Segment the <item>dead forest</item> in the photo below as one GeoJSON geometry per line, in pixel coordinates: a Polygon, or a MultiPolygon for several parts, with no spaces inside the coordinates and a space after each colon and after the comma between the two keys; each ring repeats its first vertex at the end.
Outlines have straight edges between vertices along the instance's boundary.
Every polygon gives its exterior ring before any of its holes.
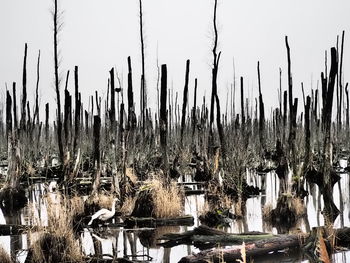
{"type": "MultiPolygon", "coordinates": [[[[280,86],[273,88],[279,91],[274,109],[265,108],[260,78],[260,62],[257,61],[258,97],[248,100],[244,77],[239,77],[231,86],[227,107],[218,95],[218,76],[221,53],[218,48],[217,13],[217,0],[213,7],[214,43],[212,49],[211,96],[197,97],[197,90],[201,89],[191,74],[191,60],[184,61],[183,100],[179,101],[180,94],[172,90],[167,77],[169,73],[166,64],[159,65],[157,87],[148,86],[145,65],[142,11],[142,0],[139,1],[140,23],[141,65],[137,65],[130,56],[124,59],[128,66],[127,87],[122,86],[116,68],[110,67],[107,89],[107,98],[103,100],[99,93],[87,94],[79,83],[79,66],[64,73],[64,79],[59,78],[60,70],[58,59],[59,46],[57,36],[59,29],[57,0],[55,0],[53,17],[54,81],[56,104],[45,103],[44,111],[39,111],[40,69],[40,50],[37,59],[37,76],[35,102],[27,98],[27,50],[35,47],[24,46],[22,83],[7,84],[0,105],[0,173],[1,177],[0,206],[7,223],[0,226],[0,235],[41,234],[28,243],[26,262],[132,262],[136,257],[103,256],[98,240],[94,240],[95,255],[84,255],[79,247],[79,232],[88,226],[94,229],[105,225],[105,219],[90,217],[100,209],[112,207],[111,228],[121,228],[169,226],[194,226],[193,216],[184,213],[184,200],[190,195],[202,195],[208,208],[199,215],[200,225],[190,230],[164,234],[155,242],[164,249],[182,244],[198,245],[203,252],[183,257],[180,262],[225,262],[237,262],[250,262],[249,258],[288,248],[299,249],[312,262],[331,262],[331,255],[341,246],[347,248],[349,231],[346,227],[339,229],[333,227],[334,222],[343,212],[343,208],[336,205],[333,194],[335,186],[350,168],[347,161],[350,155],[349,96],[347,77],[343,72],[344,51],[346,47],[344,30],[336,39],[334,47],[326,47],[324,69],[319,75],[316,88],[311,89],[293,81],[293,43],[285,36],[284,41],[288,68],[280,69],[280,86]],[[263,221],[277,229],[278,234],[250,232],[238,235],[219,230],[230,220],[239,220],[245,217],[247,199],[266,193],[267,174],[276,175],[279,186],[277,204],[269,210],[264,208],[263,221]],[[315,194],[315,187],[319,192],[323,218],[322,226],[302,233],[293,232],[298,221],[308,213],[303,203],[306,197],[315,194]],[[20,219],[21,211],[35,202],[32,193],[41,184],[47,193],[42,196],[47,206],[47,223],[42,223],[33,214],[26,225],[20,219]],[[157,96],[157,108],[150,108],[147,102],[149,96],[157,96]],[[247,180],[248,174],[253,174],[263,183],[258,186],[247,180]],[[218,244],[239,245],[239,248],[218,248],[218,244]],[[142,67],[141,76],[133,74],[134,67],[142,67]],[[302,98],[294,97],[293,92],[302,89],[302,98]],[[82,104],[82,97],[89,97],[89,104],[82,104]],[[69,79],[74,79],[74,86],[68,86],[69,79]],[[134,86],[135,80],[140,80],[141,86],[134,86]],[[287,83],[282,83],[282,75],[287,77],[287,83]],[[189,98],[189,89],[195,95],[189,98]],[[55,193],[54,201],[49,193],[55,193]]],[[[10,254],[7,262],[16,262],[16,253],[10,254]]]]}

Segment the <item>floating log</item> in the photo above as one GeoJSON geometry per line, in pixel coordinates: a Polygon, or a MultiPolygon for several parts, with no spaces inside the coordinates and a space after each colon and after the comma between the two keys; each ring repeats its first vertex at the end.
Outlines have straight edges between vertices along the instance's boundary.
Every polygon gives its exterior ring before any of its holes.
{"type": "MultiPolygon", "coordinates": [[[[294,248],[298,249],[308,241],[306,241],[310,234],[305,233],[286,235],[273,235],[261,233],[260,234],[254,232],[246,234],[232,235],[213,229],[206,229],[200,226],[201,229],[197,228],[191,231],[180,234],[170,234],[164,235],[161,239],[173,240],[171,242],[179,242],[187,239],[194,243],[196,241],[221,244],[225,244],[225,242],[240,243],[246,242],[245,246],[247,258],[259,256],[272,252],[289,248],[294,248]],[[195,235],[200,232],[203,235],[195,235]],[[238,240],[242,237],[241,241],[238,240]]],[[[181,259],[178,263],[193,263],[216,262],[223,262],[219,260],[223,260],[226,262],[235,262],[235,260],[241,258],[241,251],[242,245],[237,246],[232,246],[228,248],[208,249],[202,251],[196,254],[189,255],[181,259]]],[[[334,233],[336,242],[336,246],[343,245],[348,246],[350,241],[350,228],[346,227],[339,229],[334,229],[334,233]]],[[[162,244],[162,246],[169,245],[169,241],[162,244]]],[[[316,232],[315,228],[311,234],[316,232]]]]}
{"type": "MultiPolygon", "coordinates": [[[[260,240],[253,242],[245,243],[246,255],[248,258],[251,257],[266,254],[270,252],[288,248],[300,247],[301,235],[281,235],[279,236],[271,237],[266,239],[260,240]]],[[[196,254],[190,255],[182,258],[178,263],[195,263],[216,262],[220,262],[220,259],[226,262],[234,262],[236,260],[241,258],[241,251],[242,245],[239,245],[228,248],[216,249],[212,249],[204,250],[196,254]]]]}
{"type": "Polygon", "coordinates": [[[134,217],[129,217],[125,218],[124,222],[125,224],[128,228],[137,227],[148,227],[169,226],[173,226],[177,225],[184,226],[191,226],[194,224],[194,220],[193,216],[189,215],[184,216],[175,218],[160,218],[146,217],[142,218],[134,217]]]}
{"type": "Polygon", "coordinates": [[[243,242],[251,242],[264,239],[272,238],[276,237],[274,235],[265,233],[257,232],[251,232],[239,234],[230,234],[204,225],[200,225],[202,226],[197,227],[192,230],[182,233],[174,233],[166,234],[159,238],[159,240],[168,240],[158,244],[164,247],[171,247],[176,246],[181,244],[194,245],[200,248],[207,247],[213,247],[217,244],[225,245],[232,244],[240,244],[243,242]]]}

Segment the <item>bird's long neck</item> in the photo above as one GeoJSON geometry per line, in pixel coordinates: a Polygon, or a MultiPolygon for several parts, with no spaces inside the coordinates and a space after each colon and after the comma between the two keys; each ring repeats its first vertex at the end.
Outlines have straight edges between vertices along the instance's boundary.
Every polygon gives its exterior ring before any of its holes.
{"type": "Polygon", "coordinates": [[[116,202],[115,199],[112,203],[112,208],[111,210],[114,214],[115,212],[115,206],[116,202]]]}

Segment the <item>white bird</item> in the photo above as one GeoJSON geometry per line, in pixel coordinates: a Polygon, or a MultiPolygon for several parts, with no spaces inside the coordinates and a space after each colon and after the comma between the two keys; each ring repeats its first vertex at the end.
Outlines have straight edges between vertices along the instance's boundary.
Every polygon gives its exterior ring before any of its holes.
{"type": "Polygon", "coordinates": [[[93,221],[93,220],[98,219],[102,221],[106,221],[110,219],[114,216],[115,212],[115,206],[117,200],[118,200],[117,198],[113,199],[112,208],[113,209],[109,210],[104,208],[98,211],[93,215],[92,215],[91,219],[88,224],[89,225],[91,225],[93,221]]]}

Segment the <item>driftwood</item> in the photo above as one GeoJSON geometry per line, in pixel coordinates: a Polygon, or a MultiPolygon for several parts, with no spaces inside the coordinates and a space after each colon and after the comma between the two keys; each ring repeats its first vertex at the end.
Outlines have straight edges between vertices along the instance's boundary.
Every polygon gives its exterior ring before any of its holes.
{"type": "MultiPolygon", "coordinates": [[[[266,254],[269,252],[275,251],[288,248],[299,247],[301,242],[300,235],[280,235],[278,236],[272,237],[265,239],[260,240],[253,242],[249,242],[245,244],[246,254],[247,257],[251,257],[266,254]]],[[[202,263],[210,261],[211,262],[219,262],[221,258],[226,262],[235,262],[235,260],[241,258],[241,251],[242,245],[239,245],[228,248],[216,249],[212,249],[204,250],[199,253],[187,256],[182,258],[179,262],[184,263],[202,263]]]]}
{"type": "MultiPolygon", "coordinates": [[[[246,254],[247,258],[265,255],[268,253],[284,249],[299,248],[303,247],[307,250],[308,243],[313,234],[317,232],[316,227],[311,233],[283,235],[275,235],[265,234],[255,235],[258,233],[252,233],[235,235],[229,234],[213,229],[207,230],[201,226],[200,232],[199,228],[180,234],[169,234],[165,235],[161,238],[178,242],[182,239],[190,240],[194,243],[199,241],[208,243],[225,244],[229,243],[234,244],[240,244],[228,248],[208,249],[202,251],[196,254],[189,255],[183,258],[178,262],[185,263],[219,262],[222,258],[225,262],[235,262],[235,260],[241,258],[241,251],[243,240],[245,243],[246,254]],[[208,235],[194,235],[199,232],[207,234],[208,235]]],[[[335,246],[349,246],[350,236],[350,228],[347,227],[339,229],[334,229],[334,234],[336,242],[335,246]]],[[[170,241],[160,244],[164,246],[170,244],[170,241]]]]}
{"type": "Polygon", "coordinates": [[[194,223],[194,219],[191,215],[187,215],[185,216],[174,218],[159,218],[147,217],[143,218],[133,217],[129,217],[125,218],[124,222],[127,228],[128,227],[149,227],[170,226],[175,226],[179,225],[184,226],[192,226],[194,223]]]}
{"type": "Polygon", "coordinates": [[[200,248],[209,247],[213,247],[218,244],[224,245],[233,244],[242,244],[242,242],[247,242],[260,240],[265,239],[273,238],[275,235],[258,232],[253,232],[238,234],[230,234],[204,225],[200,225],[202,226],[197,227],[192,230],[182,233],[174,233],[166,234],[159,238],[159,240],[168,240],[164,242],[158,244],[164,247],[171,247],[176,246],[181,244],[194,245],[200,248]]]}

